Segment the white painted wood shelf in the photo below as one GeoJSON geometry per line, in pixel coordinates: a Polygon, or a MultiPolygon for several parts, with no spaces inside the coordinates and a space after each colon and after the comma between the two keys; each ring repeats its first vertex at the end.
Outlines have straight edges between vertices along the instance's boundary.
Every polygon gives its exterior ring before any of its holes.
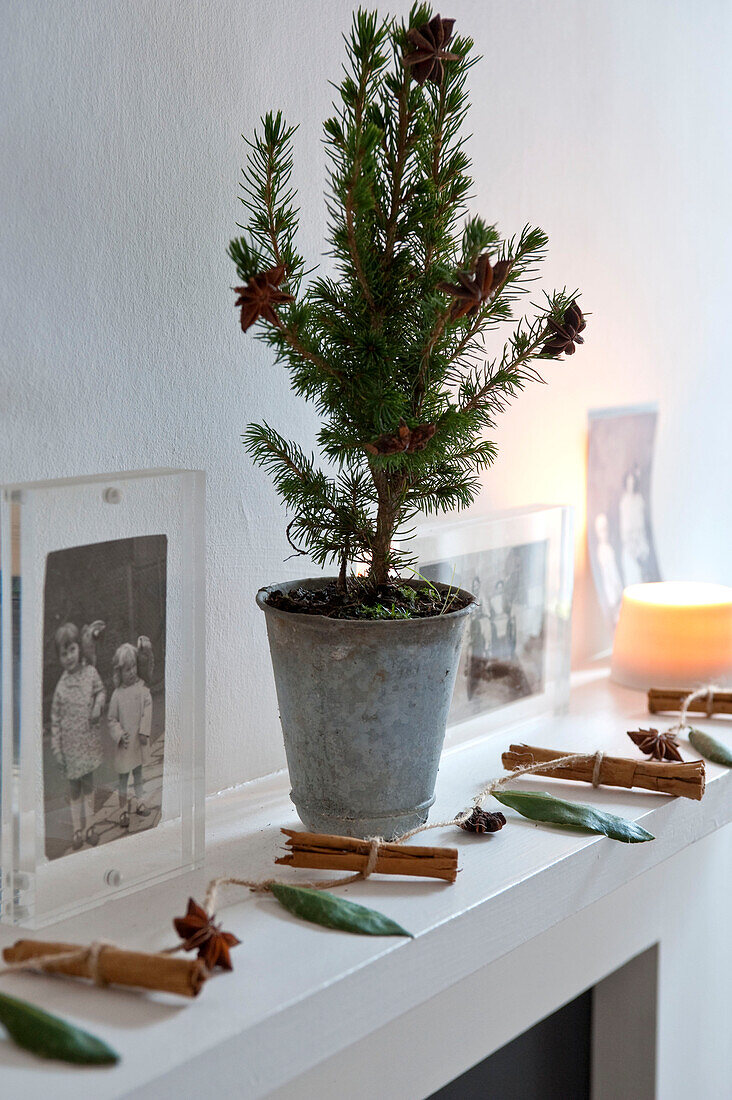
{"type": "MultiPolygon", "coordinates": [[[[345,1089],[352,1097],[387,1096],[387,1100],[424,1096],[431,1088],[506,1040],[504,1026],[480,1037],[479,1045],[426,1072],[415,1063],[429,1063],[430,1055],[417,1043],[413,1073],[405,1048],[391,1071],[369,1054],[369,1042],[434,1001],[435,1011],[447,1010],[451,993],[510,954],[515,963],[554,928],[633,882],[690,845],[727,824],[732,816],[732,778],[727,770],[707,763],[707,787],[703,802],[534,778],[517,785],[589,802],[643,824],[657,839],[635,846],[529,822],[505,808],[509,826],[486,839],[451,830],[429,833],[429,843],[457,846],[461,871],[454,885],[384,878],[344,888],[341,895],[382,910],[415,934],[415,940],[351,936],[307,925],[292,918],[270,897],[224,893],[219,911],[225,927],[239,935],[242,944],[234,950],[235,972],[210,980],[197,1000],[189,1002],[125,991],[106,991],[45,976],[9,975],[0,988],[67,1016],[106,1040],[121,1053],[121,1064],[111,1069],[77,1069],[36,1061],[0,1039],[0,1095],[55,1098],[186,1097],[208,1093],[254,1099],[275,1094],[293,1098],[311,1096],[315,1073],[322,1096],[345,1089]],[[354,1080],[351,1050],[372,1067],[364,1078],[354,1080]],[[351,1065],[349,1080],[338,1085],[338,1064],[351,1065]],[[383,1080],[410,1081],[384,1093],[383,1080]]],[[[309,874],[272,866],[282,842],[279,827],[297,824],[283,773],[227,791],[207,801],[207,867],[43,930],[38,937],[87,942],[99,937],[153,951],[174,942],[170,918],[183,913],[189,895],[201,900],[208,878],[223,873],[253,878],[269,878],[275,870],[296,883],[309,874]]],[[[499,758],[511,739],[562,749],[632,755],[625,729],[648,723],[644,695],[612,686],[604,668],[574,675],[570,714],[453,747],[442,760],[433,813],[443,819],[461,810],[487,778],[503,773],[499,758]]],[[[1,927],[0,947],[18,939],[19,930],[1,927]]],[[[697,724],[708,731],[728,729],[723,721],[697,724]]],[[[554,1001],[548,993],[534,1011],[547,1012],[554,1001]]]]}

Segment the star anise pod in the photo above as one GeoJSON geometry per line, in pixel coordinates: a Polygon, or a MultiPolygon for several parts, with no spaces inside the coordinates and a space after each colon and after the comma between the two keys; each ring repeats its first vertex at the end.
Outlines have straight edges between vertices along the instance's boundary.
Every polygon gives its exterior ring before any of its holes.
{"type": "Polygon", "coordinates": [[[482,253],[477,260],[474,273],[460,271],[456,273],[457,284],[442,282],[438,285],[437,289],[456,298],[449,316],[454,321],[466,316],[474,316],[488,299],[494,294],[505,279],[511,267],[510,261],[506,260],[497,261],[495,265],[491,266],[489,253],[482,253]]]}
{"type": "Polygon", "coordinates": [[[583,331],[586,325],[583,315],[575,299],[565,309],[561,324],[551,318],[547,323],[548,327],[548,338],[542,348],[541,354],[554,356],[563,354],[570,355],[574,354],[577,344],[583,344],[584,340],[579,334],[583,331]]]}
{"type": "Polygon", "coordinates": [[[364,445],[365,450],[372,454],[390,455],[401,452],[407,451],[410,442],[411,432],[405,422],[401,420],[397,431],[383,434],[373,441],[364,445]]]}
{"type": "Polygon", "coordinates": [[[476,807],[467,819],[459,822],[459,826],[466,831],[482,834],[499,831],[506,823],[506,817],[500,812],[495,812],[485,811],[476,807]]]}
{"type": "Polygon", "coordinates": [[[441,84],[444,73],[443,62],[457,60],[459,55],[446,51],[453,33],[454,19],[442,19],[438,13],[428,22],[407,31],[407,37],[414,50],[403,57],[403,64],[411,69],[415,81],[422,86],[429,79],[437,84],[441,84]]]}
{"type": "Polygon", "coordinates": [[[374,454],[389,455],[404,452],[412,453],[423,450],[436,431],[436,425],[427,423],[416,426],[411,430],[402,419],[399,426],[395,432],[382,434],[374,441],[364,444],[364,449],[369,453],[374,454]]]}
{"type": "Polygon", "coordinates": [[[184,942],[183,946],[186,951],[198,950],[198,955],[211,971],[217,966],[227,970],[232,970],[229,948],[241,943],[237,937],[230,933],[221,931],[221,924],[215,924],[213,918],[191,898],[189,898],[187,911],[184,917],[173,919],[174,927],[184,942]]]}
{"type": "Polygon", "coordinates": [[[425,423],[412,428],[410,434],[410,439],[407,451],[412,453],[423,450],[434,435],[437,429],[436,423],[425,423]]]}
{"type": "Polygon", "coordinates": [[[251,277],[246,286],[233,288],[239,296],[235,302],[235,307],[241,309],[241,327],[244,332],[260,317],[279,327],[280,320],[273,306],[294,301],[293,296],[279,289],[279,285],[285,276],[285,265],[280,264],[275,267],[251,277]]]}
{"type": "Polygon", "coordinates": [[[646,754],[652,759],[683,762],[683,758],[678,750],[678,740],[671,732],[661,733],[656,729],[640,729],[636,731],[628,731],[628,735],[641,751],[646,754]]]}

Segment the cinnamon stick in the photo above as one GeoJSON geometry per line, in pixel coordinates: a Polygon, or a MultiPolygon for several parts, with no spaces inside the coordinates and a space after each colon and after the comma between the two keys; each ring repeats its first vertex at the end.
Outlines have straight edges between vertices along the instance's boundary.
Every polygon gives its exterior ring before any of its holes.
{"type": "MultiPolygon", "coordinates": [[[[181,958],[168,954],[155,954],[124,950],[111,945],[103,945],[97,957],[97,975],[104,983],[136,987],[190,997],[196,997],[210,973],[199,958],[181,958]]],[[[95,978],[94,972],[84,945],[21,939],[3,951],[3,960],[10,964],[23,962],[54,954],[65,955],[75,951],[79,953],[77,958],[68,958],[57,962],[50,960],[42,964],[43,971],[83,978],[95,978]]]]}
{"type": "MultiPolygon", "coordinates": [[[[669,712],[673,713],[680,711],[685,700],[695,689],[681,690],[651,688],[648,692],[648,709],[650,713],[669,712]]],[[[732,714],[732,691],[715,691],[709,696],[703,696],[692,701],[687,708],[687,712],[707,715],[718,714],[732,714]]]]}
{"type": "MultiPolygon", "coordinates": [[[[705,783],[705,766],[702,760],[681,763],[631,759],[603,756],[598,777],[600,785],[642,789],[699,800],[703,797],[705,783]]],[[[501,756],[505,769],[511,770],[519,766],[547,761],[547,766],[534,774],[575,781],[592,782],[594,769],[594,754],[588,754],[587,759],[556,768],[551,766],[551,761],[570,753],[520,744],[515,744],[501,756]]]]}
{"type": "MultiPolygon", "coordinates": [[[[300,868],[358,871],[363,871],[367,865],[371,848],[370,842],[355,838],[303,832],[282,828],[282,833],[286,835],[289,851],[274,862],[300,868]]],[[[457,849],[447,848],[411,846],[382,842],[379,847],[374,873],[434,878],[454,882],[457,875],[457,849]]]]}

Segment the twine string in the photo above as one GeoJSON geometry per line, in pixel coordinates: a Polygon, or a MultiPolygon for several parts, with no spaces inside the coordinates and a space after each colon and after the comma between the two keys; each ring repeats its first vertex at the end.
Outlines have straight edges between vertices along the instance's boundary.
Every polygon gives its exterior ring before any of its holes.
{"type": "Polygon", "coordinates": [[[366,866],[361,873],[364,879],[368,878],[374,871],[379,857],[381,845],[385,842],[382,837],[376,836],[370,838],[370,848],[366,866]]]}
{"type": "Polygon", "coordinates": [[[591,782],[594,789],[600,785],[600,776],[604,754],[602,751],[598,750],[595,754],[592,776],[591,782]]]}
{"type": "Polygon", "coordinates": [[[106,980],[102,976],[100,972],[100,958],[103,951],[110,945],[106,941],[100,940],[96,940],[89,946],[86,961],[90,971],[90,976],[96,986],[103,986],[107,984],[106,980]]]}
{"type": "MultiPolygon", "coordinates": [[[[480,809],[487,797],[521,776],[567,767],[577,763],[592,763],[591,784],[595,788],[600,785],[604,752],[598,750],[593,753],[580,753],[568,754],[555,759],[518,766],[505,775],[489,780],[473,798],[470,806],[451,819],[422,824],[395,838],[389,844],[402,844],[422,832],[462,824],[469,819],[475,809],[480,809]]],[[[96,940],[89,945],[77,947],[65,952],[53,952],[0,966],[0,975],[22,971],[53,972],[56,965],[73,962],[85,964],[89,971],[88,975],[97,987],[107,984],[101,972],[100,961],[104,950],[117,946],[105,940],[96,940]]],[[[252,880],[231,876],[219,876],[208,882],[203,907],[210,918],[214,916],[220,889],[225,886],[241,886],[255,893],[268,893],[273,885],[292,885],[274,879],[252,880]]],[[[380,836],[368,837],[369,849],[366,864],[362,870],[339,880],[322,880],[297,884],[302,888],[324,890],[368,879],[376,869],[384,838],[380,836]]],[[[705,685],[687,694],[682,702],[678,722],[667,729],[669,733],[684,729],[688,723],[688,713],[693,701],[706,698],[706,715],[709,719],[714,713],[714,693],[720,690],[713,685],[705,685]]],[[[159,954],[172,954],[183,950],[185,945],[181,943],[162,950],[159,954]]]]}
{"type": "Polygon", "coordinates": [[[706,684],[690,692],[681,702],[678,721],[669,727],[665,732],[670,733],[681,732],[689,725],[688,716],[691,705],[699,699],[706,699],[706,716],[709,720],[714,714],[714,700],[715,692],[720,692],[720,688],[712,684],[706,684]]]}
{"type": "MultiPolygon", "coordinates": [[[[203,907],[211,917],[216,911],[216,904],[220,888],[229,885],[237,885],[245,887],[255,893],[265,893],[270,891],[273,885],[292,885],[292,883],[279,883],[277,879],[251,880],[228,876],[216,877],[208,883],[203,907]]],[[[319,890],[326,890],[336,886],[342,886],[366,879],[374,872],[384,841],[383,837],[368,837],[369,851],[366,864],[363,869],[339,880],[319,880],[308,882],[297,882],[300,888],[319,890]]]]}
{"type": "MultiPolygon", "coordinates": [[[[560,769],[580,762],[593,764],[591,783],[595,787],[599,786],[603,755],[601,750],[591,753],[570,754],[551,760],[518,766],[505,775],[489,780],[473,798],[470,806],[451,819],[423,824],[409,830],[388,843],[403,844],[414,836],[426,831],[458,825],[466,821],[476,809],[480,809],[486,798],[517,778],[549,769],[560,769]]],[[[64,952],[49,953],[6,965],[0,967],[0,975],[21,971],[45,971],[57,964],[82,962],[87,965],[90,977],[96,985],[103,986],[107,984],[101,973],[100,960],[105,949],[117,946],[105,940],[96,940],[92,944],[64,952]]],[[[275,879],[253,880],[232,876],[219,876],[209,881],[205,894],[203,907],[211,919],[215,914],[220,891],[224,886],[241,886],[255,893],[267,893],[275,885],[293,885],[275,879]]],[[[369,849],[365,867],[353,874],[337,880],[321,880],[297,884],[301,888],[325,890],[368,879],[376,869],[381,849],[386,842],[380,835],[367,838],[369,849]]],[[[183,943],[161,950],[159,954],[173,954],[184,949],[183,943]]],[[[687,704],[694,700],[690,697],[687,704]]]]}
{"type": "MultiPolygon", "coordinates": [[[[89,945],[77,947],[65,952],[53,952],[0,966],[0,976],[8,973],[24,971],[41,972],[52,972],[57,964],[80,963],[87,966],[91,980],[98,986],[108,985],[100,970],[100,959],[104,950],[115,945],[105,940],[97,940],[89,945]]],[[[252,880],[230,876],[221,876],[211,880],[207,887],[203,906],[210,918],[214,916],[220,888],[230,885],[242,886],[255,893],[265,893],[270,891],[271,886],[278,884],[276,879],[252,880]]],[[[341,880],[324,880],[297,884],[301,887],[323,890],[367,879],[375,870],[384,840],[380,837],[369,838],[369,850],[366,864],[363,869],[341,880]]],[[[180,943],[161,950],[159,954],[174,954],[183,950],[185,945],[180,943]]]]}
{"type": "Polygon", "coordinates": [[[480,809],[487,798],[495,791],[499,790],[511,781],[524,775],[535,773],[549,769],[569,767],[576,763],[593,762],[592,785],[596,787],[600,782],[600,776],[603,754],[600,750],[593,753],[584,753],[570,754],[550,760],[518,766],[505,775],[489,780],[472,800],[471,806],[450,820],[422,824],[403,834],[392,843],[400,844],[422,832],[438,828],[444,828],[467,821],[475,809],[480,809]]]}
{"type": "Polygon", "coordinates": [[[6,964],[0,967],[0,975],[20,971],[48,971],[53,972],[53,964],[78,963],[88,966],[89,971],[88,975],[96,985],[102,987],[108,984],[100,971],[100,958],[104,950],[116,946],[105,940],[97,940],[89,945],[77,947],[69,951],[49,953],[13,963],[6,964]]]}

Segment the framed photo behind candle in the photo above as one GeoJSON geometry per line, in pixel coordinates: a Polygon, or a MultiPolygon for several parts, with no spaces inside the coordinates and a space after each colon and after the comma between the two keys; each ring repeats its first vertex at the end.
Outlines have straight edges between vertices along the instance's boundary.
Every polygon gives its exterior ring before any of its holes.
{"type": "Polygon", "coordinates": [[[654,444],[657,421],[656,405],[634,407],[591,410],[589,414],[587,489],[587,534],[589,558],[598,599],[608,626],[613,629],[617,621],[623,591],[628,585],[660,580],[660,573],[656,554],[651,511],[651,490],[654,444]]]}

